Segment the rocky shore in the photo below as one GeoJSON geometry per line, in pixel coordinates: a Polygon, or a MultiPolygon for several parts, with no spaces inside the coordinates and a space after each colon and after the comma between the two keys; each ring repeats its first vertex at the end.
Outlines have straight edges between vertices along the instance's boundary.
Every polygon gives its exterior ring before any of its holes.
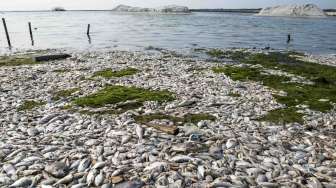
{"type": "Polygon", "coordinates": [[[294,4],[290,4],[292,5],[282,5],[271,7],[267,7],[262,9],[257,15],[262,16],[278,16],[297,17],[326,17],[326,15],[324,11],[316,5],[314,4],[304,4],[300,5],[294,4]]]}
{"type": "MultiPolygon", "coordinates": [[[[74,187],[111,187],[126,188],[149,187],[171,188],[188,187],[253,187],[336,187],[336,160],[335,136],[336,116],[335,107],[322,112],[304,107],[297,107],[303,114],[303,122],[272,122],[259,119],[271,111],[285,107],[274,96],[275,91],[259,82],[233,79],[227,74],[221,72],[221,66],[228,65],[238,67],[246,67],[233,57],[218,58],[223,54],[216,51],[207,53],[215,57],[203,59],[183,56],[169,52],[154,53],[113,51],[109,52],[72,53],[68,59],[38,63],[24,60],[26,54],[18,61],[3,56],[0,62],[0,187],[74,187]],[[6,65],[5,61],[14,61],[17,66],[6,65]]],[[[328,57],[305,56],[306,59],[315,60],[316,64],[326,63],[332,67],[336,64],[334,56],[328,57]]],[[[297,82],[310,84],[309,80],[278,70],[268,70],[263,72],[278,75],[286,75],[297,82]]],[[[334,98],[330,97],[326,102],[333,102],[334,98]]],[[[250,65],[255,68],[260,66],[250,65]]]]}
{"type": "Polygon", "coordinates": [[[142,12],[161,13],[190,13],[190,12],[189,8],[185,6],[171,5],[161,6],[163,7],[150,8],[134,7],[126,5],[119,5],[113,9],[112,10],[112,11],[119,12],[142,12]]]}

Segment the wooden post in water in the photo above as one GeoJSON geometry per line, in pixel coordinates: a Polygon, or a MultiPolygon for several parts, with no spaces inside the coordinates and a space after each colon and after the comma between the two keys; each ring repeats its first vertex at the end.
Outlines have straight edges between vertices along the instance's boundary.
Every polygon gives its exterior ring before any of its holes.
{"type": "Polygon", "coordinates": [[[288,45],[291,41],[291,34],[288,34],[287,37],[287,43],[288,45]]]}
{"type": "Polygon", "coordinates": [[[34,46],[34,42],[33,35],[32,31],[31,22],[28,22],[29,30],[31,40],[32,44],[32,46],[34,46]]]}
{"type": "Polygon", "coordinates": [[[88,24],[87,29],[87,35],[90,35],[90,24],[88,24]]]}
{"type": "Polygon", "coordinates": [[[9,48],[11,48],[11,44],[8,32],[6,23],[5,18],[2,18],[4,28],[6,35],[7,40],[9,48]]]}
{"type": "Polygon", "coordinates": [[[89,44],[91,44],[91,39],[90,35],[87,35],[89,44]]]}
{"type": "Polygon", "coordinates": [[[90,24],[88,24],[87,29],[87,35],[89,43],[90,45],[91,43],[90,30],[90,24]]]}

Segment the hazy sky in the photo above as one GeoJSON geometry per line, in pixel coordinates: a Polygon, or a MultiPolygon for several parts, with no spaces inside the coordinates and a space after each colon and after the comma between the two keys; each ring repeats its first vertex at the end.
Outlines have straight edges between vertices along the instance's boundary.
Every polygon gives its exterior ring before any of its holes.
{"type": "Polygon", "coordinates": [[[191,8],[256,8],[280,4],[290,4],[297,3],[295,4],[308,3],[314,3],[318,5],[323,8],[336,8],[336,0],[0,0],[1,1],[0,6],[1,4],[0,10],[46,10],[50,9],[55,6],[61,6],[67,9],[110,9],[114,7],[119,4],[125,4],[134,6],[151,7],[159,6],[163,5],[172,4],[185,5],[191,8]]]}

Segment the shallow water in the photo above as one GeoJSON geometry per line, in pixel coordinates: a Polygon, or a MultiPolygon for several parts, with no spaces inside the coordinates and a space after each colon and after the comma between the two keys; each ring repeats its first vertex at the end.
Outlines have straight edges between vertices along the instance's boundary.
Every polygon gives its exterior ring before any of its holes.
{"type": "MultiPolygon", "coordinates": [[[[303,18],[259,17],[248,14],[226,13],[193,13],[189,15],[154,15],[143,13],[113,13],[109,11],[67,11],[65,12],[4,12],[0,15],[6,19],[12,43],[13,49],[65,48],[84,50],[120,49],[125,50],[142,50],[146,47],[151,46],[169,49],[214,48],[249,47],[262,48],[268,46],[277,49],[290,49],[318,54],[329,54],[336,53],[336,17],[330,17],[325,19],[315,18],[311,19],[303,18]],[[32,22],[34,39],[34,47],[32,47],[29,35],[28,26],[28,21],[32,22]],[[86,32],[87,26],[90,22],[91,26],[91,39],[89,42],[86,32]],[[293,40],[289,46],[286,42],[288,33],[291,33],[293,40]]],[[[7,50],[7,44],[3,27],[1,25],[0,34],[0,44],[1,52],[7,50]]]]}

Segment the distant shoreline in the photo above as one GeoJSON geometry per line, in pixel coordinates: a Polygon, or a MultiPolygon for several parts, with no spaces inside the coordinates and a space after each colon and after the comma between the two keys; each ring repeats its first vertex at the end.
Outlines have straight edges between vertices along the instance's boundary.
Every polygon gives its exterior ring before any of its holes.
{"type": "MultiPolygon", "coordinates": [[[[260,8],[257,8],[253,9],[188,9],[192,12],[225,12],[242,13],[257,13],[262,9],[260,8]]],[[[0,9],[0,12],[57,12],[59,11],[45,10],[11,10],[1,11],[0,9]]],[[[76,11],[111,11],[113,10],[105,9],[103,10],[69,10],[61,11],[59,12],[76,11]]],[[[329,13],[336,13],[336,9],[323,9],[324,12],[328,14],[329,13]]]]}
{"type": "MultiPolygon", "coordinates": [[[[255,14],[260,12],[261,8],[256,8],[258,9],[190,9],[190,12],[214,12],[219,13],[223,12],[224,13],[248,13],[255,14]]],[[[28,10],[26,11],[0,11],[0,13],[3,12],[60,12],[77,11],[113,11],[111,10],[71,10],[61,11],[43,10],[28,10]]],[[[323,9],[324,12],[329,16],[336,16],[336,9],[323,9]]]]}
{"type": "Polygon", "coordinates": [[[191,12],[223,12],[240,13],[260,13],[258,12],[262,9],[260,8],[256,9],[190,9],[191,12]]]}

